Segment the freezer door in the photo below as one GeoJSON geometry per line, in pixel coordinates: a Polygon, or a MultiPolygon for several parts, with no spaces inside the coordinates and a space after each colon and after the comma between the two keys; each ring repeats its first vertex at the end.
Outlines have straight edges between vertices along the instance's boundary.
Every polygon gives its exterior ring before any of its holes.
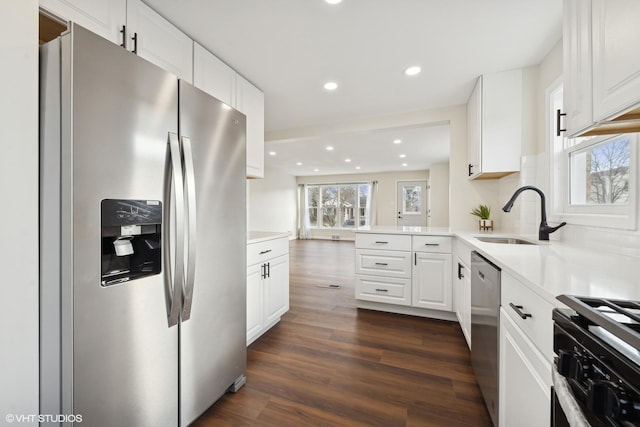
{"type": "Polygon", "coordinates": [[[178,326],[169,327],[167,306],[169,296],[164,273],[109,286],[101,286],[101,269],[100,206],[103,199],[153,200],[171,203],[163,198],[168,133],[178,133],[178,83],[177,78],[115,45],[79,27],[74,27],[68,40],[71,48],[65,62],[70,66],[65,75],[69,83],[63,94],[63,129],[62,165],[63,175],[63,238],[71,235],[71,240],[63,245],[73,257],[63,276],[63,287],[72,284],[62,304],[72,308],[63,333],[72,339],[71,354],[62,355],[64,359],[72,362],[72,372],[63,372],[66,381],[71,381],[72,389],[67,389],[67,406],[72,395],[71,407],[61,413],[82,414],[84,424],[94,426],[176,426],[178,422],[178,326]]]}
{"type": "MultiPolygon", "coordinates": [[[[180,130],[185,158],[185,193],[189,199],[195,194],[195,218],[191,211],[190,245],[195,251],[195,258],[189,258],[185,264],[193,266],[187,274],[183,320],[180,326],[180,355],[181,425],[188,425],[209,407],[244,373],[246,366],[246,184],[246,156],[245,116],[205,93],[180,80],[180,130]],[[193,162],[194,188],[189,188],[189,161],[193,162]],[[190,298],[190,278],[193,278],[192,298],[190,298]]],[[[189,201],[192,210],[194,204],[189,201]]]]}

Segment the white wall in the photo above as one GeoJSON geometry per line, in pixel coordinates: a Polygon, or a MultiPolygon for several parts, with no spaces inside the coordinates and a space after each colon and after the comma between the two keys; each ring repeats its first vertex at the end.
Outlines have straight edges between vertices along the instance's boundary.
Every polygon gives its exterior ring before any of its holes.
{"type": "MultiPolygon", "coordinates": [[[[536,193],[529,191],[522,193],[510,213],[501,212],[501,207],[506,203],[517,188],[524,185],[533,185],[539,187],[548,195],[549,193],[547,152],[549,124],[547,120],[545,90],[563,74],[562,51],[562,41],[560,39],[539,65],[527,68],[524,73],[523,86],[523,156],[521,160],[521,172],[499,179],[499,198],[501,202],[497,220],[500,231],[519,234],[529,234],[536,235],[540,219],[540,198],[536,193]]],[[[549,200],[546,207],[549,208],[549,200]]]]}
{"type": "Polygon", "coordinates": [[[291,138],[310,137],[340,133],[351,132],[407,126],[431,124],[438,125],[448,124],[450,128],[450,141],[449,184],[451,197],[449,207],[449,226],[461,230],[470,230],[477,229],[477,221],[469,213],[474,207],[482,203],[496,206],[498,202],[498,185],[497,180],[482,180],[468,181],[467,176],[467,142],[466,105],[426,110],[372,119],[365,119],[329,126],[320,126],[269,132],[265,136],[267,140],[282,140],[291,138]]]}
{"type": "MultiPolygon", "coordinates": [[[[412,181],[421,180],[425,181],[429,178],[429,173],[426,169],[419,171],[402,171],[394,172],[333,175],[304,176],[297,178],[297,183],[303,184],[344,183],[357,182],[378,181],[377,206],[377,225],[386,226],[396,226],[396,185],[398,181],[412,181]]],[[[312,237],[317,238],[329,237],[333,235],[338,235],[343,239],[354,239],[354,232],[350,230],[312,230],[312,237]]]]}
{"type": "Polygon", "coordinates": [[[266,169],[263,179],[247,180],[248,192],[248,230],[257,231],[289,232],[291,238],[295,238],[297,223],[297,186],[295,177],[272,169],[266,169]]]}
{"type": "Polygon", "coordinates": [[[38,414],[39,388],[38,324],[39,320],[38,285],[38,70],[38,2],[34,0],[2,0],[0,4],[0,16],[4,17],[0,32],[0,50],[3,64],[0,68],[0,79],[3,83],[2,94],[0,98],[0,124],[3,131],[0,161],[0,173],[2,209],[0,209],[0,262],[3,306],[0,312],[0,418],[4,423],[6,414],[38,414]]]}
{"type": "Polygon", "coordinates": [[[429,169],[429,182],[431,187],[430,192],[430,207],[431,211],[430,226],[437,227],[445,227],[449,226],[449,206],[450,202],[449,183],[449,162],[445,163],[433,164],[429,169]]]}

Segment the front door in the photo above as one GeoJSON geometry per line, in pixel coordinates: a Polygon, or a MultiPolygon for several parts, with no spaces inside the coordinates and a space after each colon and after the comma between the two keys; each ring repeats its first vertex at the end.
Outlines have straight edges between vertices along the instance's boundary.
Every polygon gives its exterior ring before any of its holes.
{"type": "Polygon", "coordinates": [[[427,181],[399,181],[397,184],[397,201],[396,205],[397,221],[398,226],[428,226],[428,206],[427,181]]]}

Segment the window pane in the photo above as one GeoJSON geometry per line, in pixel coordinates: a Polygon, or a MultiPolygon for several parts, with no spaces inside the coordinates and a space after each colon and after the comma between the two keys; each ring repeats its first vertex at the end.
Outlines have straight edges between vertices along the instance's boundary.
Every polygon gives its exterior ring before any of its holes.
{"type": "Polygon", "coordinates": [[[307,187],[308,194],[307,198],[308,202],[310,226],[313,227],[318,227],[318,217],[319,195],[319,187],[307,187]]]}
{"type": "Polygon", "coordinates": [[[354,183],[340,186],[340,220],[342,227],[353,228],[356,226],[357,202],[357,187],[354,183]]]}
{"type": "Polygon", "coordinates": [[[322,186],[321,188],[323,217],[322,220],[322,226],[332,228],[336,226],[337,222],[337,216],[339,203],[338,196],[338,186],[333,185],[331,186],[322,186]]]}
{"type": "Polygon", "coordinates": [[[575,205],[614,204],[627,204],[629,195],[630,140],[628,136],[623,136],[570,153],[570,204],[575,205]]]}
{"type": "Polygon", "coordinates": [[[403,186],[403,214],[422,214],[422,201],[421,186],[403,186]]]}
{"type": "Polygon", "coordinates": [[[359,226],[370,226],[370,200],[369,202],[370,194],[370,184],[359,184],[359,226]]]}

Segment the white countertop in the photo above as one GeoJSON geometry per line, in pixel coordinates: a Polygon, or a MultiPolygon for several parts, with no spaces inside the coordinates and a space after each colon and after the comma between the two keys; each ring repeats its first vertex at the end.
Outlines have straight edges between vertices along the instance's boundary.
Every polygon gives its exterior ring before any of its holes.
{"type": "Polygon", "coordinates": [[[358,230],[357,233],[382,233],[451,235],[461,239],[472,248],[528,286],[535,292],[554,305],[562,305],[554,298],[558,295],[563,294],[630,300],[640,300],[640,259],[633,257],[628,257],[589,250],[554,240],[543,242],[537,240],[537,236],[523,236],[507,235],[511,237],[520,237],[538,244],[534,245],[518,245],[482,242],[473,237],[482,235],[507,236],[499,233],[453,231],[447,228],[412,227],[417,231],[413,231],[405,227],[375,227],[371,230],[358,230]]]}
{"type": "Polygon", "coordinates": [[[248,231],[247,244],[251,244],[285,237],[287,238],[289,237],[287,232],[277,232],[255,231],[248,231]]]}

